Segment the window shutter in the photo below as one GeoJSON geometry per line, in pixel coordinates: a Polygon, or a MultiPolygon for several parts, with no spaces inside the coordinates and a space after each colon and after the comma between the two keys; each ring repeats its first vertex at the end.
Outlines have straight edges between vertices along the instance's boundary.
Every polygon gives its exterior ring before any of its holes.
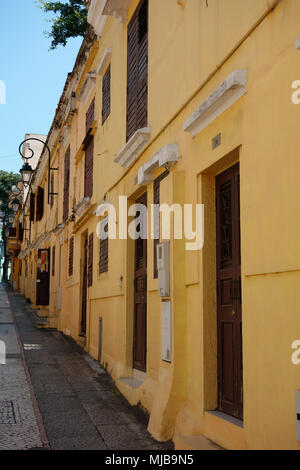
{"type": "Polygon", "coordinates": [[[73,274],[73,270],[74,252],[74,238],[73,236],[70,240],[69,245],[69,276],[72,276],[73,274]]]}
{"type": "Polygon", "coordinates": [[[35,212],[35,195],[36,194],[32,193],[30,195],[30,221],[33,222],[34,222],[35,216],[34,218],[35,212]]]}
{"type": "MultiPolygon", "coordinates": [[[[108,272],[108,247],[109,249],[108,242],[109,242],[108,238],[104,240],[100,240],[100,251],[99,266],[99,270],[100,274],[108,272]]],[[[108,219],[106,218],[101,221],[101,223],[103,228],[104,229],[100,231],[108,231],[108,219]]]]}
{"type": "MultiPolygon", "coordinates": [[[[160,215],[159,211],[154,213],[154,235],[155,235],[153,244],[154,252],[154,274],[153,274],[155,279],[158,278],[157,260],[157,256],[156,251],[158,243],[159,245],[160,238],[159,233],[160,235],[160,215]]],[[[169,174],[169,171],[164,171],[166,172],[162,173],[159,177],[154,180],[153,191],[153,201],[154,205],[160,205],[160,184],[163,179],[169,174]]]]}
{"type": "Polygon", "coordinates": [[[94,98],[86,114],[86,133],[87,135],[89,131],[92,126],[93,120],[94,122],[95,114],[95,98],[94,98]]]}
{"type": "Polygon", "coordinates": [[[55,274],[55,246],[53,246],[52,249],[52,276],[56,275],[55,274]]]}
{"type": "Polygon", "coordinates": [[[9,227],[9,237],[15,238],[16,236],[16,228],[14,227],[9,227]]]}
{"type": "Polygon", "coordinates": [[[128,52],[127,105],[127,142],[136,130],[147,126],[148,112],[148,23],[148,0],[141,1],[128,26],[128,52]]]}
{"type": "Polygon", "coordinates": [[[94,233],[90,234],[89,239],[88,265],[88,287],[91,287],[93,283],[93,234],[94,233]]]}
{"type": "Polygon", "coordinates": [[[85,170],[84,191],[84,197],[92,197],[93,191],[93,166],[94,144],[94,140],[92,139],[87,148],[85,154],[85,170]]]}
{"type": "Polygon", "coordinates": [[[69,209],[69,192],[70,172],[70,146],[69,146],[65,154],[64,175],[64,192],[63,213],[63,220],[66,221],[68,217],[69,209]]]}
{"type": "Polygon", "coordinates": [[[102,124],[105,124],[104,123],[110,114],[111,106],[111,65],[109,65],[103,77],[102,86],[102,124]]]}
{"type": "Polygon", "coordinates": [[[52,209],[54,202],[54,195],[53,197],[54,189],[54,175],[52,172],[50,183],[50,191],[51,193],[50,206],[52,209]]]}
{"type": "Polygon", "coordinates": [[[36,212],[36,220],[39,221],[42,219],[44,210],[44,189],[40,187],[38,187],[37,195],[36,212]]]}
{"type": "Polygon", "coordinates": [[[19,225],[19,241],[22,242],[23,242],[23,232],[24,234],[23,227],[23,226],[20,222],[19,225]]]}

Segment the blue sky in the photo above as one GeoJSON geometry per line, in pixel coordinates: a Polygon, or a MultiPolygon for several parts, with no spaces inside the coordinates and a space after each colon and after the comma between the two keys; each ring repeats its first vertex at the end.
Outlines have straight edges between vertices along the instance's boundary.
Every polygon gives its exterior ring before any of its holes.
{"type": "Polygon", "coordinates": [[[38,8],[36,0],[19,0],[7,1],[1,0],[0,5],[0,81],[5,82],[6,88],[6,104],[0,104],[0,169],[7,171],[14,171],[18,172],[22,165],[22,161],[18,151],[19,143],[23,140],[26,133],[47,134],[52,123],[57,104],[63,89],[68,72],[72,71],[75,60],[83,38],[78,38],[70,40],[65,48],[60,46],[54,51],[49,51],[51,39],[46,37],[43,32],[50,29],[51,25],[46,21],[50,16],[38,8]]]}

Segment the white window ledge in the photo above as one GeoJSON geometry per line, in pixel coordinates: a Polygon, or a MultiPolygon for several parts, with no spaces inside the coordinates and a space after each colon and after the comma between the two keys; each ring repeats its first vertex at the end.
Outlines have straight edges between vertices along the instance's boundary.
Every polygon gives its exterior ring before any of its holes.
{"type": "Polygon", "coordinates": [[[104,53],[101,60],[99,65],[97,69],[97,73],[98,75],[102,75],[104,72],[111,58],[112,53],[112,49],[111,48],[107,48],[104,53]]]}
{"type": "Polygon", "coordinates": [[[184,125],[184,131],[189,132],[194,137],[215,120],[219,116],[232,105],[242,96],[246,93],[247,75],[247,70],[238,70],[230,74],[226,79],[200,106],[189,118],[184,125]]]}
{"type": "Polygon", "coordinates": [[[298,37],[295,41],[295,45],[296,49],[300,49],[300,37],[298,37]]]}
{"type": "Polygon", "coordinates": [[[91,198],[89,197],[85,197],[74,207],[73,212],[76,216],[80,217],[87,211],[90,206],[91,198]]]}
{"type": "Polygon", "coordinates": [[[151,129],[147,127],[137,130],[127,143],[115,158],[114,161],[115,163],[119,163],[123,168],[128,169],[140,155],[146,146],[150,138],[151,129]]]}
{"type": "Polygon", "coordinates": [[[113,16],[119,19],[122,23],[126,23],[128,15],[127,14],[129,6],[130,6],[131,0],[107,0],[103,10],[103,15],[113,16]]]}
{"type": "Polygon", "coordinates": [[[96,83],[96,71],[91,71],[86,74],[86,75],[85,79],[81,88],[78,96],[78,100],[86,105],[87,105],[90,96],[95,87],[96,83]]]}
{"type": "Polygon", "coordinates": [[[138,170],[137,180],[137,184],[146,186],[154,180],[154,172],[157,168],[161,168],[163,167],[169,169],[178,161],[178,144],[168,144],[163,147],[149,160],[138,170]]]}

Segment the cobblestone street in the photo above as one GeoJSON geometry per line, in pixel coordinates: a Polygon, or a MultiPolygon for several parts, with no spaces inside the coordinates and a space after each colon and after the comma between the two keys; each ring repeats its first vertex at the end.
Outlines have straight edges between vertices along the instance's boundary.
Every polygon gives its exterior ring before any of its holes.
{"type": "Polygon", "coordinates": [[[57,332],[37,329],[33,320],[33,311],[21,296],[1,284],[0,289],[0,339],[6,343],[6,365],[0,365],[0,450],[16,449],[91,450],[165,450],[174,448],[171,443],[159,443],[153,440],[147,431],[147,418],[139,408],[131,407],[123,397],[116,390],[112,381],[106,372],[100,368],[99,364],[87,355],[69,339],[57,332]]]}

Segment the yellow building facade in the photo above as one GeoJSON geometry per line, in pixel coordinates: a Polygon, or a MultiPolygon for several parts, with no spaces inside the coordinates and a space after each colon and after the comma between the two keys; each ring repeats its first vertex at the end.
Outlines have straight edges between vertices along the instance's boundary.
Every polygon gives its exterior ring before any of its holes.
{"type": "MultiPolygon", "coordinates": [[[[299,222],[297,204],[300,194],[297,172],[300,168],[298,155],[299,107],[292,98],[299,75],[300,52],[298,48],[300,5],[299,0],[147,0],[91,0],[89,4],[89,28],[72,73],[68,77],[47,141],[51,155],[44,149],[33,177],[30,194],[15,219],[15,227],[23,227],[23,240],[10,277],[14,285],[37,308],[41,326],[55,328],[74,339],[108,370],[119,389],[130,402],[142,406],[149,414],[149,431],[158,440],[173,439],[177,449],[198,449],[206,438],[227,449],[300,449],[297,439],[297,398],[300,387],[300,366],[292,359],[294,342],[300,339],[297,295],[300,281],[299,222]],[[169,263],[170,288],[161,296],[159,290],[165,279],[155,261],[157,242],[152,239],[134,240],[124,234],[124,216],[135,202],[148,206],[148,226],[151,226],[151,204],[180,206],[185,216],[185,205],[191,205],[194,231],[197,205],[204,208],[203,245],[188,251],[189,235],[176,238],[173,218],[169,237],[160,236],[169,263]],[[99,230],[106,225],[105,213],[99,215],[99,206],[109,204],[116,209],[117,239],[99,240],[99,230]]],[[[127,224],[132,223],[134,213],[125,217],[127,224]]]]}

